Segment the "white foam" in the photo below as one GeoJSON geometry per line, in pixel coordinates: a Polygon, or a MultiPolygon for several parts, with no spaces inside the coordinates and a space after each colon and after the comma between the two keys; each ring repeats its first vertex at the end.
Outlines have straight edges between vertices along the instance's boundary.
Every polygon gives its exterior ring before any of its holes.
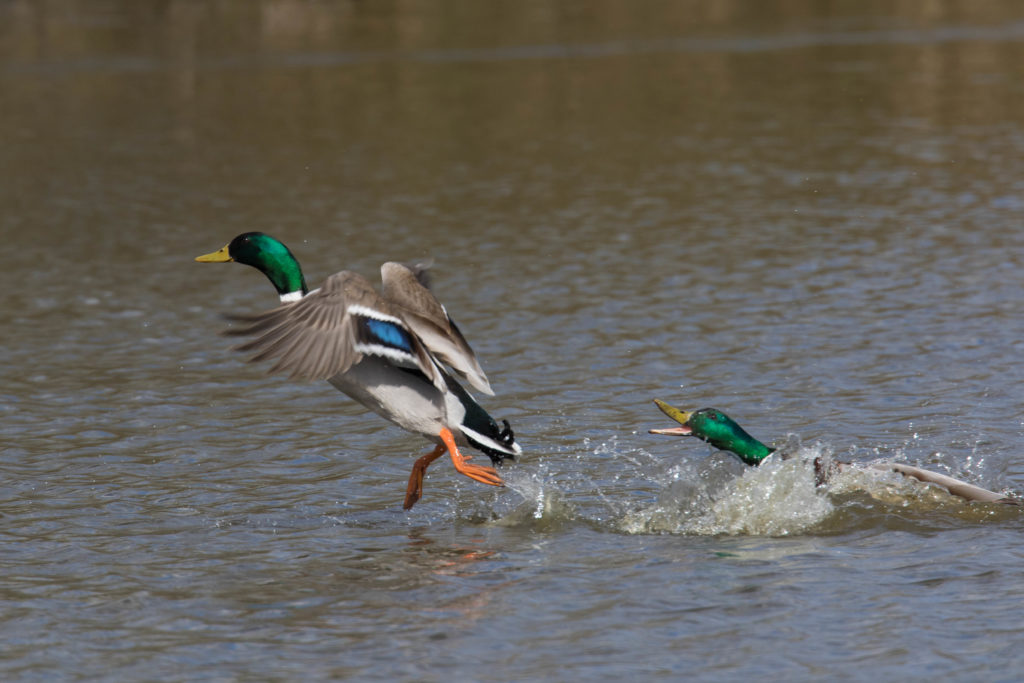
{"type": "Polygon", "coordinates": [[[716,455],[699,463],[679,466],[690,471],[674,473],[676,481],[666,487],[653,505],[627,513],[620,521],[620,529],[628,533],[676,533],[706,535],[738,534],[781,536],[806,532],[825,520],[836,509],[829,498],[815,484],[813,459],[822,454],[819,447],[801,449],[787,460],[772,455],[757,467],[745,467],[737,474],[730,472],[729,461],[735,458],[721,454],[727,460],[716,460],[716,455]]]}

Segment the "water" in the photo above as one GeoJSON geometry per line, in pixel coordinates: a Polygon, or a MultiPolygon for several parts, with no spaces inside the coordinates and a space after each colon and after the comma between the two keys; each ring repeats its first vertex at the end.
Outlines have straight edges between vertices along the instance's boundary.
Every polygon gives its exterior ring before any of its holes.
{"type": "Polygon", "coordinates": [[[1017,605],[1023,594],[1018,508],[973,505],[881,472],[853,472],[816,491],[807,459],[822,455],[868,464],[895,458],[1000,491],[1024,493],[1021,342],[1024,11],[1014,3],[900,5],[851,3],[673,3],[355,4],[267,2],[0,3],[0,230],[4,236],[2,417],[0,674],[4,680],[461,680],[674,678],[1018,679],[1023,662],[1017,605]],[[409,467],[431,445],[366,413],[324,383],[291,383],[246,363],[219,334],[222,312],[262,310],[276,303],[272,288],[251,268],[192,262],[247,229],[271,232],[293,247],[312,283],[344,267],[375,277],[381,261],[433,258],[435,289],[476,349],[498,395],[483,402],[496,417],[510,419],[525,450],[501,491],[477,484],[436,462],[413,511],[400,511],[409,467]],[[767,443],[797,443],[800,458],[748,470],[697,441],[647,435],[666,423],[652,397],[687,408],[718,406],[767,443]]]}

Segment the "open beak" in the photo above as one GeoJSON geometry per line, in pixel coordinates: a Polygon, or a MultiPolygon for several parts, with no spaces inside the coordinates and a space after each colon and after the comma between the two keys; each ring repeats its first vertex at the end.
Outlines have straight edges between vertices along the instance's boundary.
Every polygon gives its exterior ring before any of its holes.
{"type": "Polygon", "coordinates": [[[692,430],[686,423],[690,420],[691,413],[682,411],[674,407],[659,399],[654,399],[655,403],[664,414],[682,425],[681,427],[677,427],[660,429],[651,429],[648,433],[675,436],[687,436],[692,435],[692,430]]]}
{"type": "Polygon", "coordinates": [[[207,254],[201,255],[195,258],[195,261],[200,262],[227,262],[234,261],[230,255],[228,245],[217,251],[207,254]]]}

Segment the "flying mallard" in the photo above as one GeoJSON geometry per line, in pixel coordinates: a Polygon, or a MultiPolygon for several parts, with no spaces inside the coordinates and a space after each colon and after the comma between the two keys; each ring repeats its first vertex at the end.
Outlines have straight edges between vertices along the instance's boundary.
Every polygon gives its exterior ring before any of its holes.
{"type": "Polygon", "coordinates": [[[260,314],[228,316],[242,326],[224,332],[232,336],[253,336],[252,340],[234,348],[256,354],[249,361],[277,359],[269,371],[287,373],[291,378],[328,380],[336,388],[398,426],[424,436],[438,445],[433,451],[415,461],[409,481],[403,508],[410,509],[421,496],[426,467],[447,451],[457,471],[481,483],[497,486],[504,484],[494,468],[467,463],[471,456],[460,454],[458,446],[472,446],[489,456],[494,466],[522,452],[506,420],[502,429],[455,379],[449,369],[483,393],[494,395],[470,345],[426,285],[425,270],[388,262],[381,267],[383,289],[379,294],[366,278],[347,270],[328,276],[319,289],[309,292],[298,261],[283,243],[261,232],[241,233],[221,250],[195,258],[201,262],[240,262],[262,271],[278,291],[281,306],[260,314]]]}
{"type": "MultiPolygon", "coordinates": [[[[746,465],[756,466],[775,451],[752,436],[726,414],[714,408],[705,408],[691,412],[682,411],[659,399],[654,399],[657,406],[669,417],[679,423],[680,427],[648,430],[653,434],[696,437],[709,443],[716,448],[736,454],[746,465]]],[[[948,476],[900,463],[878,463],[870,467],[896,472],[904,476],[939,485],[953,494],[974,502],[995,502],[1016,505],[1022,504],[1018,499],[981,488],[948,476]]],[[[833,472],[852,467],[851,463],[835,461],[830,469],[818,457],[814,463],[818,484],[822,485],[833,472]]]]}

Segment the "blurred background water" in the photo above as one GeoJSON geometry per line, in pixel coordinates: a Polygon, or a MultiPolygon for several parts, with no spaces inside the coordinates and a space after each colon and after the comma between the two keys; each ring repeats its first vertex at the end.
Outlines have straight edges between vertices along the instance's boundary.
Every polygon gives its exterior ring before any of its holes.
{"type": "Polygon", "coordinates": [[[1024,493],[1021,314],[1024,178],[1024,7],[1015,2],[494,2],[120,1],[0,0],[0,227],[4,239],[0,483],[0,675],[5,680],[458,680],[785,677],[1015,679],[1024,664],[1017,603],[1024,594],[1019,511],[963,501],[895,477],[859,472],[818,491],[804,458],[747,470],[699,442],[647,435],[667,422],[650,401],[656,395],[684,408],[718,406],[767,443],[802,443],[801,455],[912,462],[999,491],[1024,493]],[[260,311],[277,303],[272,287],[254,269],[192,262],[248,229],[276,234],[299,256],[311,284],[345,267],[375,278],[381,261],[433,258],[435,290],[474,346],[498,394],[484,405],[512,423],[525,452],[500,491],[466,480],[441,461],[430,469],[422,502],[402,513],[405,477],[429,444],[372,416],[324,383],[289,383],[229,352],[220,313],[260,311]]]}

